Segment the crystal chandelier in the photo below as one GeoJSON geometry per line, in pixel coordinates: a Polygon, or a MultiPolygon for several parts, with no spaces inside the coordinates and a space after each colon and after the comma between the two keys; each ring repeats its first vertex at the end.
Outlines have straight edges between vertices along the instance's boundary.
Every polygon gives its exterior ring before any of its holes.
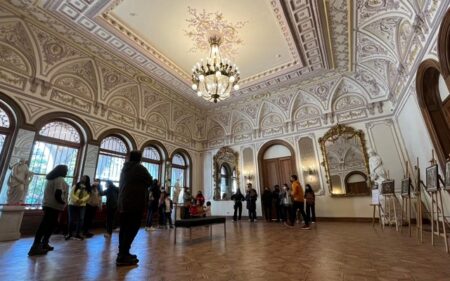
{"type": "Polygon", "coordinates": [[[219,48],[222,41],[222,37],[217,35],[209,36],[210,52],[210,56],[205,60],[201,59],[192,69],[192,90],[197,91],[197,95],[211,102],[216,103],[230,97],[230,93],[232,89],[239,90],[238,82],[240,79],[240,73],[238,67],[229,60],[221,58],[219,48]]]}

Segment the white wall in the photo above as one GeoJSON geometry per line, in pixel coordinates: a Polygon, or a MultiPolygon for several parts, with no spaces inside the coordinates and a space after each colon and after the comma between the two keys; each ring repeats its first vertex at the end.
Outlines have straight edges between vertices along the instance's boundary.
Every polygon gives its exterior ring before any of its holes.
{"type": "MultiPolygon", "coordinates": [[[[396,181],[397,188],[400,189],[400,181],[403,176],[403,159],[397,134],[392,119],[385,119],[357,123],[349,125],[357,129],[361,129],[365,134],[367,148],[372,148],[377,151],[382,157],[386,158],[386,168],[390,170],[390,174],[396,181]]],[[[371,196],[359,197],[331,197],[328,188],[322,166],[319,169],[320,180],[323,190],[316,197],[316,213],[318,217],[368,218],[372,217],[372,206],[370,208],[371,196]]],[[[329,129],[327,128],[310,133],[278,138],[287,142],[294,148],[297,168],[297,174],[301,176],[301,170],[300,153],[298,141],[303,136],[313,137],[316,142],[329,129]]],[[[212,213],[215,215],[232,215],[233,211],[233,201],[212,201],[212,213]]],[[[239,152],[240,166],[242,170],[243,165],[242,152],[245,147],[252,147],[254,152],[253,155],[254,163],[258,163],[257,158],[259,150],[269,139],[258,143],[230,146],[233,150],[239,152]]],[[[256,172],[253,183],[259,194],[261,194],[261,190],[258,173],[259,169],[258,164],[254,164],[257,165],[253,168],[256,172]]],[[[316,152],[319,157],[319,162],[323,161],[322,153],[319,146],[315,145],[316,152]]],[[[212,180],[210,180],[204,185],[205,190],[212,189],[212,180]]],[[[204,166],[212,166],[212,157],[206,160],[204,166]]],[[[259,199],[257,214],[261,216],[261,205],[259,199]]],[[[203,176],[206,179],[212,178],[212,174],[203,176]]],[[[218,150],[212,150],[207,153],[215,154],[218,150]]],[[[242,175],[241,180],[241,189],[243,186],[244,180],[242,175]]],[[[245,205],[243,214],[246,215],[245,205]]]]}

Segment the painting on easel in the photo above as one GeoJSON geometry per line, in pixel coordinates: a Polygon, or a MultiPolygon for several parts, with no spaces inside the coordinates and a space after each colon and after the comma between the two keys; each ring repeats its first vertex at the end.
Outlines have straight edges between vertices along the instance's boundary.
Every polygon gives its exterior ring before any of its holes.
{"type": "Polygon", "coordinates": [[[438,179],[439,181],[438,174],[438,165],[436,164],[434,164],[426,168],[426,185],[427,191],[437,191],[439,184],[438,179]]]}
{"type": "Polygon", "coordinates": [[[408,178],[404,178],[401,183],[401,195],[404,197],[408,197],[410,196],[410,192],[411,180],[408,176],[408,178]]]}
{"type": "Polygon", "coordinates": [[[445,190],[450,190],[450,159],[448,159],[445,165],[446,169],[445,184],[445,190]]]}
{"type": "Polygon", "coordinates": [[[382,195],[393,194],[395,193],[395,184],[394,180],[386,180],[382,182],[381,191],[381,193],[382,195]]]}

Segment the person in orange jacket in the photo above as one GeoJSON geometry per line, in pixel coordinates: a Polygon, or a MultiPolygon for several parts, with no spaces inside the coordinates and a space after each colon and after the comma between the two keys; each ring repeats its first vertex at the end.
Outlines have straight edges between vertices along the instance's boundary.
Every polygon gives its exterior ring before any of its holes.
{"type": "Polygon", "coordinates": [[[292,175],[290,181],[291,179],[291,193],[293,201],[293,205],[292,205],[290,222],[289,226],[294,226],[296,219],[297,210],[300,209],[301,214],[305,223],[302,227],[302,229],[306,229],[304,230],[310,229],[309,224],[308,218],[306,215],[304,208],[304,193],[301,185],[298,179],[297,175],[292,175]]]}

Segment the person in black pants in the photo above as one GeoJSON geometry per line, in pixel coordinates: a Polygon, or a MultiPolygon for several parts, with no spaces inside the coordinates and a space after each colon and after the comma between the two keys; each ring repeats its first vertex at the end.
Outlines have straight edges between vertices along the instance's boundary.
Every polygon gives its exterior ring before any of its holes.
{"type": "Polygon", "coordinates": [[[276,216],[277,222],[280,222],[281,220],[282,215],[281,214],[281,206],[280,193],[280,189],[279,185],[275,185],[274,187],[274,191],[272,192],[272,196],[273,204],[275,207],[276,212],[276,216]]]}
{"type": "Polygon", "coordinates": [[[248,182],[247,189],[246,199],[247,203],[247,207],[249,214],[249,219],[251,222],[255,222],[256,218],[256,208],[257,194],[256,190],[252,188],[252,184],[248,182]]]}
{"type": "Polygon", "coordinates": [[[106,190],[101,192],[101,196],[106,196],[106,229],[107,233],[103,234],[105,238],[110,238],[112,234],[114,226],[115,218],[117,210],[118,200],[119,189],[115,186],[113,182],[108,180],[107,182],[106,180],[106,185],[107,189],[106,190]]]}
{"type": "Polygon", "coordinates": [[[267,222],[271,222],[272,218],[272,193],[268,187],[265,187],[264,191],[262,195],[262,201],[264,213],[265,218],[267,222]]]}
{"type": "Polygon", "coordinates": [[[47,182],[44,191],[44,195],[42,204],[44,215],[35,236],[34,242],[29,251],[28,255],[30,256],[47,254],[48,251],[51,251],[55,248],[49,245],[49,240],[58,221],[58,217],[66,205],[68,194],[68,186],[64,179],[67,174],[69,168],[65,165],[58,165],[46,176],[47,182]]]}
{"type": "Polygon", "coordinates": [[[152,178],[146,168],[141,164],[142,154],[140,151],[131,151],[129,157],[129,161],[124,164],[120,175],[118,209],[120,216],[119,249],[119,252],[116,261],[116,266],[128,266],[137,264],[139,261],[136,255],[132,255],[129,251],[132,243],[140,227],[141,219],[147,204],[147,191],[152,183],[152,178]]]}
{"type": "Polygon", "coordinates": [[[233,221],[241,220],[242,210],[242,201],[246,200],[245,199],[245,198],[241,192],[240,189],[237,189],[236,193],[231,196],[231,200],[235,201],[234,202],[234,210],[233,221]]]}
{"type": "Polygon", "coordinates": [[[306,204],[306,214],[308,218],[308,220],[314,223],[316,222],[315,211],[315,194],[310,184],[306,184],[305,196],[306,204]]]}

